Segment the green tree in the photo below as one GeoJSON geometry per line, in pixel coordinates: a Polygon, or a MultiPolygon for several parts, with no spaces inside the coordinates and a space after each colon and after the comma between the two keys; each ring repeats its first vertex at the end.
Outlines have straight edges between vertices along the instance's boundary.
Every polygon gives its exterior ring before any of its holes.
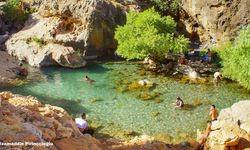
{"type": "Polygon", "coordinates": [[[174,20],[170,16],[162,17],[152,8],[140,13],[134,12],[130,12],[127,16],[127,23],[123,26],[117,26],[115,33],[115,37],[118,42],[117,54],[124,58],[128,60],[136,59],[140,60],[145,58],[149,56],[160,59],[164,57],[166,53],[170,53],[183,52],[186,50],[188,44],[188,40],[182,36],[174,37],[175,27],[176,29],[176,24],[174,20]]]}
{"type": "Polygon", "coordinates": [[[248,89],[250,89],[250,26],[247,26],[242,29],[239,33],[238,37],[236,38],[234,42],[228,42],[222,46],[218,48],[217,49],[218,53],[222,60],[221,62],[223,67],[222,69],[224,76],[233,80],[237,81],[241,85],[248,89]]]}

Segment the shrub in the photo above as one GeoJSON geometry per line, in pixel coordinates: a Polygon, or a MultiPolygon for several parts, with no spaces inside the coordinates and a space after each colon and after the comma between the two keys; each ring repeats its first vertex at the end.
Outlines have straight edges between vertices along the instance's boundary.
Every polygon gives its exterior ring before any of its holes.
{"type": "Polygon", "coordinates": [[[186,48],[188,44],[188,40],[182,36],[174,37],[175,27],[176,29],[176,24],[174,20],[170,16],[162,17],[152,8],[140,13],[133,12],[129,12],[127,16],[127,21],[126,25],[117,27],[115,33],[115,37],[118,42],[118,47],[116,53],[122,57],[128,60],[136,59],[140,60],[146,57],[151,56],[159,59],[164,58],[165,54],[168,53],[183,52],[186,48]]]}
{"type": "Polygon", "coordinates": [[[151,0],[154,5],[162,12],[169,11],[167,12],[172,13],[174,14],[178,11],[179,5],[179,0],[151,0]]]}
{"type": "Polygon", "coordinates": [[[28,44],[32,42],[38,43],[41,47],[42,46],[48,44],[48,42],[43,40],[43,39],[35,37],[34,38],[30,38],[26,39],[26,43],[28,44]]]}
{"type": "Polygon", "coordinates": [[[26,20],[27,20],[28,17],[30,13],[34,12],[34,10],[32,9],[26,8],[28,9],[24,9],[23,2],[22,4],[21,0],[7,0],[5,6],[4,4],[2,8],[1,8],[4,14],[4,18],[9,21],[11,22],[15,22],[22,23],[26,20]]]}
{"type": "Polygon", "coordinates": [[[242,29],[239,33],[238,37],[236,38],[234,42],[228,42],[217,48],[216,51],[218,51],[220,58],[222,59],[221,63],[223,67],[222,69],[224,76],[236,81],[241,85],[248,89],[250,89],[250,26],[247,26],[242,29]]]}

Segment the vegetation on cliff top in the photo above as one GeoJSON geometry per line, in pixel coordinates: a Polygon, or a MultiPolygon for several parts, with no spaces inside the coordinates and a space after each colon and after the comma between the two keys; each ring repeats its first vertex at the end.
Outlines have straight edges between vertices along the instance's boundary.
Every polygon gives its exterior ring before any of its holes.
{"type": "Polygon", "coordinates": [[[182,52],[186,50],[188,43],[188,39],[184,38],[183,36],[175,37],[174,33],[176,28],[176,22],[170,16],[166,16],[162,17],[152,8],[140,13],[134,12],[130,12],[127,16],[127,21],[126,25],[117,27],[115,33],[115,37],[118,42],[117,54],[124,58],[128,60],[136,59],[141,60],[149,56],[160,59],[164,57],[166,53],[173,53],[182,52]]]}
{"type": "Polygon", "coordinates": [[[22,23],[27,20],[30,13],[34,12],[34,10],[29,8],[25,8],[23,2],[20,0],[7,0],[5,5],[2,6],[1,10],[2,10],[4,14],[4,18],[8,21],[15,23],[15,22],[20,23],[22,23]]]}
{"type": "Polygon", "coordinates": [[[179,0],[151,0],[154,5],[162,12],[168,11],[167,12],[175,14],[175,12],[176,14],[179,8],[179,0]]]}
{"type": "Polygon", "coordinates": [[[250,89],[250,26],[247,26],[242,29],[239,33],[238,37],[232,42],[228,42],[223,45],[222,45],[216,49],[218,51],[220,58],[221,56],[222,61],[221,61],[223,68],[222,68],[224,76],[233,80],[237,81],[241,85],[248,89],[250,89]]]}

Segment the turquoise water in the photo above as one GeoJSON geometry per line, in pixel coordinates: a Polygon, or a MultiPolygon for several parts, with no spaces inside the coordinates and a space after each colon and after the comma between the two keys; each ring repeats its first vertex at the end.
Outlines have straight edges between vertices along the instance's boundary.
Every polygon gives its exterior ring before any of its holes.
{"type": "Polygon", "coordinates": [[[55,67],[40,69],[29,68],[30,73],[25,84],[10,88],[0,88],[0,90],[9,90],[15,93],[26,95],[32,95],[38,97],[42,102],[63,107],[74,116],[78,116],[82,112],[87,112],[89,121],[91,125],[97,127],[97,136],[109,136],[125,140],[130,138],[135,135],[139,135],[144,134],[153,136],[160,140],[176,143],[196,137],[196,129],[204,129],[206,120],[209,119],[208,114],[211,103],[214,104],[220,109],[228,107],[239,100],[250,99],[250,94],[245,90],[239,87],[237,84],[224,81],[215,87],[212,83],[202,84],[192,84],[180,82],[179,80],[159,75],[155,75],[142,71],[136,63],[120,62],[96,62],[85,68],[75,70],[63,68],[55,67]],[[155,85],[151,90],[144,92],[136,90],[132,91],[128,90],[128,85],[141,79],[148,79],[153,81],[155,85]],[[189,109],[182,110],[174,108],[173,104],[177,96],[181,97],[185,103],[189,105],[189,109]],[[143,100],[138,97],[141,93],[159,93],[158,97],[153,100],[143,100]],[[97,81],[91,85],[82,80],[84,75],[88,75],[92,79],[97,81]]]}

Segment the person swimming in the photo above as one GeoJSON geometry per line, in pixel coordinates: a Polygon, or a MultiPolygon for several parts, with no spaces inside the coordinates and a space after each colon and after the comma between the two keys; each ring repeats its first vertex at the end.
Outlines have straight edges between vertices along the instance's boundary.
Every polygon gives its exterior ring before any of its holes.
{"type": "Polygon", "coordinates": [[[182,99],[178,96],[175,103],[176,107],[181,108],[184,106],[184,103],[182,99]]]}
{"type": "Polygon", "coordinates": [[[91,79],[87,76],[85,76],[84,79],[86,81],[89,83],[92,83],[96,81],[91,79]]]}

